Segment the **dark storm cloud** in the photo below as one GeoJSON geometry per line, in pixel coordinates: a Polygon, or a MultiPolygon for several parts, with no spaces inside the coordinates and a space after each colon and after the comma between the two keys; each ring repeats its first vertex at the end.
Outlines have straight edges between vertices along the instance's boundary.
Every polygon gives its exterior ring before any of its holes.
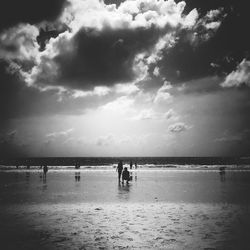
{"type": "Polygon", "coordinates": [[[19,23],[28,23],[32,24],[37,23],[43,21],[53,21],[59,16],[67,2],[66,0],[44,0],[40,1],[32,0],[2,0],[0,6],[0,33],[4,29],[8,28],[15,25],[19,23]]]}
{"type": "MultiPolygon", "coordinates": [[[[27,84],[44,91],[49,86],[62,86],[73,89],[93,89],[93,86],[111,86],[117,83],[131,82],[144,75],[148,74],[152,76],[152,74],[165,77],[174,82],[180,80],[188,80],[190,76],[194,77],[206,74],[211,64],[211,58],[204,59],[203,64],[199,62],[203,42],[209,40],[220,24],[220,14],[207,14],[198,19],[198,12],[194,9],[184,16],[185,1],[177,4],[173,1],[158,1],[152,2],[138,0],[134,1],[120,2],[116,5],[106,5],[102,2],[94,1],[72,1],[61,17],[56,22],[60,27],[52,27],[52,21],[47,29],[41,23],[33,26],[25,24],[6,30],[1,37],[2,50],[0,55],[3,59],[11,61],[10,65],[16,69],[27,84]],[[196,33],[200,36],[196,39],[197,46],[187,37],[192,35],[196,33]],[[22,27],[23,33],[19,34],[22,27]],[[155,70],[160,66],[160,71],[155,70]],[[141,58],[137,59],[141,52],[141,58]]],[[[221,9],[213,11],[220,13],[221,9]]]]}
{"type": "MultiPolygon", "coordinates": [[[[60,31],[56,30],[48,30],[40,29],[40,34],[36,35],[36,39],[40,46],[40,51],[35,43],[31,49],[33,58],[31,58],[30,53],[25,53],[25,56],[29,55],[35,66],[30,69],[25,69],[23,65],[23,61],[19,61],[20,73],[29,86],[35,86],[44,90],[48,85],[53,86],[63,86],[67,88],[84,89],[90,89],[94,86],[111,86],[117,83],[130,82],[142,76],[147,74],[149,64],[154,64],[161,59],[160,52],[164,46],[168,46],[180,30],[187,29],[194,25],[198,14],[194,11],[187,15],[181,15],[185,6],[184,2],[177,4],[172,1],[150,3],[146,1],[141,1],[129,1],[116,6],[114,5],[105,5],[104,3],[96,1],[75,1],[65,9],[65,12],[57,22],[66,25],[60,31]],[[157,45],[158,42],[164,45],[157,45]],[[142,56],[138,60],[138,55],[142,56]]],[[[38,33],[38,27],[32,27],[23,26],[25,29],[26,40],[29,44],[35,40],[31,27],[38,33]]],[[[14,44],[8,40],[4,37],[9,37],[12,32],[8,29],[2,37],[2,44],[14,44]]],[[[6,51],[3,51],[4,58],[6,59],[6,51]]],[[[16,54],[14,59],[19,59],[16,54]]],[[[19,49],[20,53],[24,50],[19,49]]]]}
{"type": "Polygon", "coordinates": [[[228,0],[214,1],[186,0],[187,4],[185,11],[189,11],[193,8],[197,8],[201,15],[205,15],[210,10],[222,8],[227,15],[225,17],[221,25],[211,39],[204,43],[193,46],[188,38],[188,31],[183,31],[180,37],[179,42],[172,50],[165,53],[163,61],[160,62],[161,70],[160,72],[167,77],[167,79],[173,82],[179,82],[188,81],[192,79],[204,77],[210,75],[218,75],[222,76],[233,71],[236,67],[244,58],[249,60],[250,50],[250,36],[244,27],[250,22],[248,3],[247,1],[228,0]],[[217,65],[217,67],[213,67],[213,65],[217,65]]]}
{"type": "Polygon", "coordinates": [[[71,93],[63,93],[64,98],[61,101],[61,96],[57,90],[50,90],[42,92],[35,88],[30,88],[25,85],[17,74],[8,74],[6,71],[6,63],[0,62],[0,129],[0,133],[8,128],[10,123],[14,119],[22,119],[28,117],[36,117],[46,115],[62,114],[77,115],[83,114],[87,108],[93,108],[99,105],[103,104],[103,102],[108,101],[113,97],[111,96],[91,96],[83,98],[72,98],[71,93]]]}
{"type": "Polygon", "coordinates": [[[127,1],[125,0],[104,0],[105,4],[109,5],[110,4],[116,4],[118,6],[123,2],[127,1]]]}
{"type": "Polygon", "coordinates": [[[11,75],[6,72],[6,63],[4,63],[0,61],[0,110],[0,114],[1,126],[3,125],[3,121],[9,117],[9,115],[17,112],[18,113],[16,105],[16,100],[18,97],[18,93],[22,87],[23,86],[18,83],[18,77],[15,75],[11,75]]]}
{"type": "Polygon", "coordinates": [[[134,79],[137,72],[134,71],[134,59],[138,53],[149,50],[157,41],[162,33],[163,32],[153,26],[149,29],[138,28],[134,30],[125,29],[115,30],[107,28],[98,33],[94,31],[92,32],[85,29],[80,30],[74,37],[73,42],[74,51],[69,54],[62,51],[54,60],[59,68],[60,69],[58,81],[72,87],[80,89],[85,89],[95,85],[103,85],[110,86],[118,82],[128,82],[134,79]]]}

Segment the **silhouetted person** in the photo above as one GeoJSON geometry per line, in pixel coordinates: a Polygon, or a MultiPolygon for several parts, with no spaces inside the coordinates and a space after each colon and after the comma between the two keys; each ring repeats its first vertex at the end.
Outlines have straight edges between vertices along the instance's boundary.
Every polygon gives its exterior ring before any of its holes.
{"type": "Polygon", "coordinates": [[[225,167],[220,167],[219,170],[220,178],[222,182],[225,181],[225,167]]]}
{"type": "Polygon", "coordinates": [[[127,171],[127,167],[125,167],[122,173],[122,182],[123,184],[125,179],[127,183],[129,182],[130,178],[130,174],[128,170],[127,171]]]}
{"type": "Polygon", "coordinates": [[[137,169],[137,162],[135,162],[135,169],[137,169]]]}
{"type": "Polygon", "coordinates": [[[43,168],[43,175],[44,179],[46,179],[46,175],[48,171],[48,169],[47,165],[44,165],[43,168]]]}
{"type": "Polygon", "coordinates": [[[120,183],[120,181],[123,168],[123,164],[122,161],[119,161],[118,166],[117,165],[116,171],[118,171],[118,179],[120,183]]]}
{"type": "Polygon", "coordinates": [[[132,161],[130,161],[130,169],[132,169],[133,165],[132,161]]]}
{"type": "Polygon", "coordinates": [[[75,167],[75,169],[79,169],[80,167],[80,163],[78,162],[76,162],[75,167]]]}

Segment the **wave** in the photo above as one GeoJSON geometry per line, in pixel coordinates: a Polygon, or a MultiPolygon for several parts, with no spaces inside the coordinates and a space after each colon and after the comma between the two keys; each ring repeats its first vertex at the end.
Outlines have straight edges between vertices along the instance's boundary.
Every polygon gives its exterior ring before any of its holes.
{"type": "MultiPolygon", "coordinates": [[[[230,165],[203,165],[187,164],[183,165],[179,164],[146,164],[138,165],[136,169],[134,166],[131,170],[129,164],[124,164],[124,167],[126,167],[130,170],[134,171],[139,170],[182,170],[220,170],[221,167],[225,167],[226,170],[250,170],[250,165],[238,165],[234,164],[230,165]]],[[[76,169],[75,166],[71,165],[67,166],[52,166],[48,165],[49,170],[115,170],[117,165],[111,164],[108,165],[86,165],[76,169]]],[[[31,166],[21,165],[17,167],[18,166],[10,165],[0,165],[0,170],[34,170],[42,170],[42,166],[31,166]]]]}

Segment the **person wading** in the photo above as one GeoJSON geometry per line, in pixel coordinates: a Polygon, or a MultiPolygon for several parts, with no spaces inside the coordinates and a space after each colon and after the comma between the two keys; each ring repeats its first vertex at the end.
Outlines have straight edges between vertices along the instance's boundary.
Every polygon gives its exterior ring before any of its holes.
{"type": "Polygon", "coordinates": [[[116,169],[117,172],[118,170],[118,180],[120,183],[121,176],[123,169],[123,164],[121,160],[120,160],[116,169]]]}

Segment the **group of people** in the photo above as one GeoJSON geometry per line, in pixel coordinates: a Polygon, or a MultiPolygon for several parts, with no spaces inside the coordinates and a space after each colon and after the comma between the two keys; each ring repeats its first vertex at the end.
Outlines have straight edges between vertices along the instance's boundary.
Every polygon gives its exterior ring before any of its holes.
{"type": "MultiPolygon", "coordinates": [[[[127,184],[128,184],[131,179],[132,181],[132,176],[130,174],[130,172],[129,172],[127,167],[124,167],[123,169],[123,162],[120,160],[116,169],[116,170],[118,173],[118,181],[121,182],[121,178],[122,178],[122,182],[123,184],[125,180],[127,184]]],[[[133,165],[132,161],[130,161],[130,169],[132,169],[133,165]]],[[[135,167],[137,170],[137,165],[135,162],[135,167]]]]}

